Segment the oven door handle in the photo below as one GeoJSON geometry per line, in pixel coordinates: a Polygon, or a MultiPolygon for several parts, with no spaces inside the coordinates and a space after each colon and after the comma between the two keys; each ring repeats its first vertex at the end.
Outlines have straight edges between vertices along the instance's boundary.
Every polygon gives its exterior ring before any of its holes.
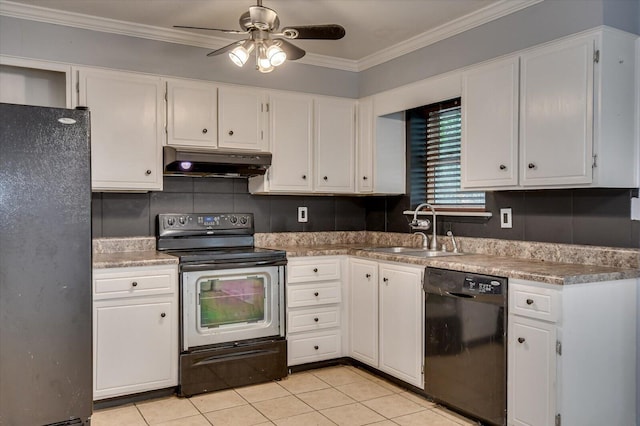
{"type": "Polygon", "coordinates": [[[252,358],[258,356],[267,356],[276,354],[280,351],[271,349],[269,350],[262,349],[260,350],[251,350],[218,355],[212,356],[197,362],[198,363],[193,364],[194,367],[225,362],[232,359],[235,360],[239,359],[252,358]]]}
{"type": "Polygon", "coordinates": [[[181,264],[182,272],[218,270],[227,269],[245,268],[263,266],[278,266],[286,264],[286,260],[267,260],[263,261],[237,262],[214,263],[194,264],[181,264]]]}

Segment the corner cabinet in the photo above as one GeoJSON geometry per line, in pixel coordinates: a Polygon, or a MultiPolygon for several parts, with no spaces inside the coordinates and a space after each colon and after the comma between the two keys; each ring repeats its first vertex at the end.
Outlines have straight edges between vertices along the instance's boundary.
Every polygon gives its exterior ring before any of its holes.
{"type": "Polygon", "coordinates": [[[424,317],[423,312],[424,300],[422,286],[424,267],[393,263],[385,263],[354,258],[350,260],[350,353],[351,357],[380,370],[421,389],[424,389],[423,366],[424,359],[423,330],[424,317]]]}
{"type": "Polygon", "coordinates": [[[508,341],[508,424],[520,426],[577,425],[599,425],[606,424],[627,425],[636,424],[636,322],[628,319],[637,317],[636,296],[638,283],[636,279],[557,286],[513,279],[509,283],[508,341]]]}
{"type": "Polygon", "coordinates": [[[347,99],[327,98],[318,97],[315,101],[315,150],[314,154],[315,162],[314,185],[317,192],[336,193],[353,193],[355,189],[355,117],[356,105],[355,101],[347,99]]]}
{"type": "Polygon", "coordinates": [[[152,267],[133,267],[93,270],[93,363],[94,367],[93,386],[93,399],[97,400],[175,386],[178,382],[178,323],[177,266],[156,266],[152,267]]]}
{"type": "Polygon", "coordinates": [[[614,29],[605,28],[582,33],[526,50],[517,55],[473,67],[463,73],[463,118],[461,171],[463,188],[510,189],[605,187],[634,187],[638,166],[637,161],[630,153],[635,151],[634,120],[635,103],[633,91],[636,70],[634,51],[635,36],[614,29]]]}
{"type": "Polygon", "coordinates": [[[92,191],[141,191],[162,190],[162,146],[164,138],[164,86],[160,77],[133,73],[87,68],[78,68],[77,73],[78,105],[88,107],[91,113],[92,191]]]}
{"type": "Polygon", "coordinates": [[[356,146],[355,122],[356,101],[351,99],[327,97],[275,91],[269,93],[269,122],[270,144],[273,155],[273,163],[265,175],[249,179],[249,189],[251,193],[266,194],[355,194],[356,146]]]}

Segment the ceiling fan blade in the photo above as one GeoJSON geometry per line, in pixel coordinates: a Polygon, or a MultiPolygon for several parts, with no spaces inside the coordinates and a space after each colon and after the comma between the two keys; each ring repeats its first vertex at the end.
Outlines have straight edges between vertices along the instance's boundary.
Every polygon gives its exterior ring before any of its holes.
{"type": "Polygon", "coordinates": [[[287,60],[296,60],[302,58],[306,53],[304,50],[292,44],[285,40],[281,39],[275,39],[274,41],[280,46],[287,56],[287,60]]]}
{"type": "Polygon", "coordinates": [[[289,39],[311,39],[334,40],[342,39],[346,33],[345,29],[341,25],[333,24],[327,24],[323,25],[297,26],[288,26],[282,30],[282,34],[289,39]]]}
{"type": "Polygon", "coordinates": [[[216,56],[231,50],[237,46],[242,44],[245,41],[243,40],[229,44],[219,49],[213,51],[207,54],[207,56],[216,56]]]}
{"type": "Polygon", "coordinates": [[[192,29],[205,30],[218,31],[230,34],[236,34],[245,35],[249,33],[247,31],[231,30],[212,28],[201,27],[189,26],[174,25],[173,27],[175,28],[192,29]]]}

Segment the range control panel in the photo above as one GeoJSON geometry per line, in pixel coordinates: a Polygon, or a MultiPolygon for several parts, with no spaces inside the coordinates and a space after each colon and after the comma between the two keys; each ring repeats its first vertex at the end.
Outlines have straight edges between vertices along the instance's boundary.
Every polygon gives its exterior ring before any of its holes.
{"type": "Polygon", "coordinates": [[[253,213],[192,213],[186,214],[158,214],[158,226],[159,236],[182,234],[188,235],[201,234],[206,235],[223,231],[228,231],[223,233],[244,234],[253,234],[253,213]]]}

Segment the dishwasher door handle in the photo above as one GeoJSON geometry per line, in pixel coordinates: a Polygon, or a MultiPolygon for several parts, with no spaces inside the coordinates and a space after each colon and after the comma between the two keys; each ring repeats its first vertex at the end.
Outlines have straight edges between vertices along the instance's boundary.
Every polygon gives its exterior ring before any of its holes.
{"type": "Polygon", "coordinates": [[[446,294],[447,294],[454,297],[472,299],[476,297],[476,296],[463,293],[455,292],[446,292],[446,294]]]}

